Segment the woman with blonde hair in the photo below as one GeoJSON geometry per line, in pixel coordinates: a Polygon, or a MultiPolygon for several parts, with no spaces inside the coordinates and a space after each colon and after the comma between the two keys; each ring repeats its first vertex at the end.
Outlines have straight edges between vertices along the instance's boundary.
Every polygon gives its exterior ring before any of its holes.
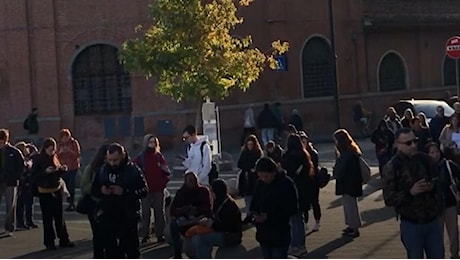
{"type": "Polygon", "coordinates": [[[351,136],[346,129],[339,129],[334,133],[334,137],[336,146],[336,151],[337,157],[333,172],[336,179],[336,195],[342,196],[342,203],[344,211],[345,223],[347,226],[343,231],[343,235],[355,238],[360,235],[358,229],[361,225],[360,213],[358,209],[357,198],[363,195],[362,187],[363,181],[360,170],[360,161],[361,151],[358,145],[351,136]]]}

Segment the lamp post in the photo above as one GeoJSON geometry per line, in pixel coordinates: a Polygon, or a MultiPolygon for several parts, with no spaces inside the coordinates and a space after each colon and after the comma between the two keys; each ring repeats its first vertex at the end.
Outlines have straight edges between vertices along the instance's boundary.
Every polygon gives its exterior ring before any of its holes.
{"type": "Polygon", "coordinates": [[[337,68],[337,59],[335,45],[334,19],[333,8],[332,0],[328,0],[328,11],[329,25],[329,29],[331,45],[332,72],[333,86],[334,94],[335,112],[337,128],[340,128],[341,125],[340,116],[339,91],[338,85],[337,68]]]}

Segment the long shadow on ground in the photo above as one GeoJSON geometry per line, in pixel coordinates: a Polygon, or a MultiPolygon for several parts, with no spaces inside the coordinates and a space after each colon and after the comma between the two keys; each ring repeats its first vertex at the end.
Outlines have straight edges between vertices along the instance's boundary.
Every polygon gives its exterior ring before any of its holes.
{"type": "Polygon", "coordinates": [[[353,239],[348,237],[341,237],[335,239],[320,247],[314,250],[309,253],[304,257],[302,258],[315,259],[324,259],[328,258],[328,254],[340,248],[353,241],[353,239]]]}
{"type": "Polygon", "coordinates": [[[392,218],[394,218],[396,222],[396,215],[394,209],[390,207],[383,207],[381,208],[380,208],[368,210],[361,212],[361,215],[362,219],[365,223],[365,227],[369,226],[373,224],[386,221],[392,218]]]}
{"type": "Polygon", "coordinates": [[[80,257],[85,254],[92,253],[92,241],[85,239],[83,240],[73,241],[77,245],[73,248],[57,248],[57,250],[50,251],[42,250],[15,257],[15,259],[67,259],[80,257]]]}

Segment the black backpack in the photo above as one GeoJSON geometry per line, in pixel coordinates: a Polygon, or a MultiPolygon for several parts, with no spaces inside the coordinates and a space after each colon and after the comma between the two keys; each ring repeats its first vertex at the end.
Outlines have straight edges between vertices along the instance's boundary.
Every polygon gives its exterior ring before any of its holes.
{"type": "MultiPolygon", "coordinates": [[[[212,160],[211,161],[211,169],[208,175],[209,180],[209,184],[210,184],[215,180],[219,178],[219,172],[218,172],[216,163],[212,160]]],[[[203,153],[203,149],[204,145],[208,144],[208,142],[202,142],[200,147],[201,157],[202,165],[203,163],[203,158],[204,154],[203,153]]]]}

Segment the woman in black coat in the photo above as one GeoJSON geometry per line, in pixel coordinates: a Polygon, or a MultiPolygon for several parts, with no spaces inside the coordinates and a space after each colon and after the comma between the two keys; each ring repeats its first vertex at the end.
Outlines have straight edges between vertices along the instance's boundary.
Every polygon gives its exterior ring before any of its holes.
{"type": "MultiPolygon", "coordinates": [[[[244,197],[245,202],[246,206],[246,212],[247,214],[252,200],[253,193],[255,188],[255,184],[258,178],[256,172],[254,171],[257,160],[263,156],[263,151],[256,136],[255,135],[251,135],[246,138],[244,147],[243,148],[238,161],[238,168],[240,169],[238,185],[239,194],[244,197]]],[[[249,221],[248,214],[247,215],[245,222],[249,221]]]]}
{"type": "Polygon", "coordinates": [[[360,170],[360,160],[361,152],[359,146],[345,129],[339,129],[334,134],[336,145],[337,159],[335,164],[333,173],[336,178],[336,195],[342,196],[342,204],[344,209],[345,219],[345,223],[348,227],[343,230],[343,236],[358,237],[359,233],[358,229],[361,225],[361,221],[357,203],[357,197],[363,196],[362,187],[363,182],[360,170]]]}

